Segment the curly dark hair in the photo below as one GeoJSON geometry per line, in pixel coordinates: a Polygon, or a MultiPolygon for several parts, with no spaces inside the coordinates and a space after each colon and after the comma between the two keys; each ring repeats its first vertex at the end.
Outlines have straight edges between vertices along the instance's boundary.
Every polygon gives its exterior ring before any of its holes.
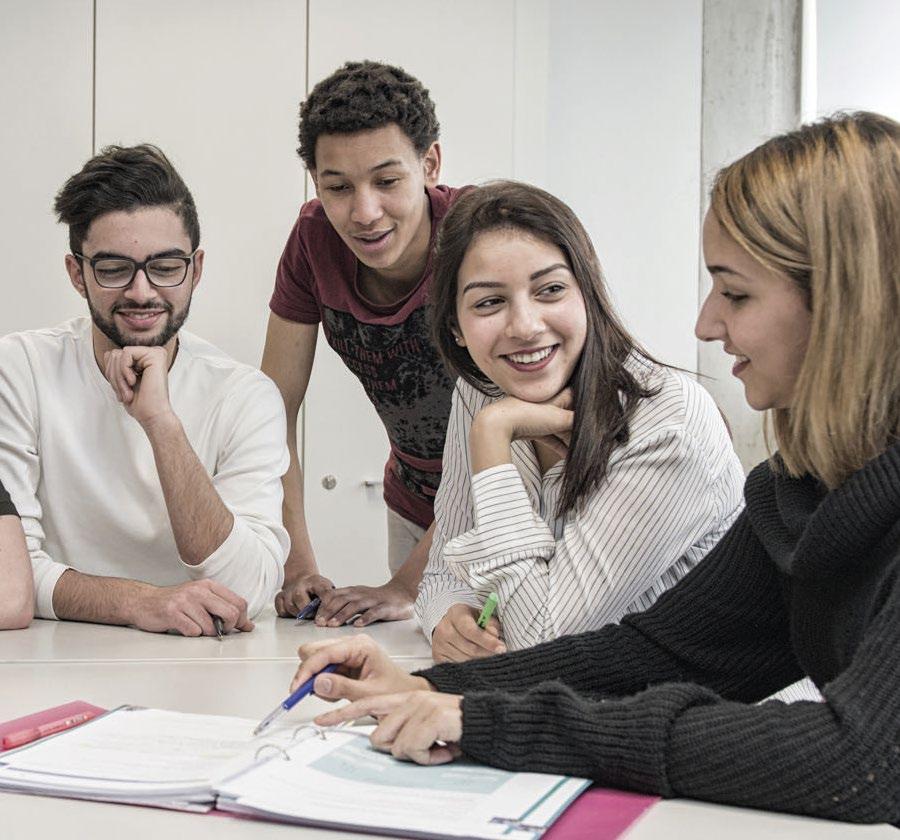
{"type": "Polygon", "coordinates": [[[440,128],[429,92],[419,81],[398,67],[367,60],[360,62],[348,62],[315,86],[300,108],[298,154],[308,169],[315,170],[315,143],[321,134],[338,133],[352,133],[396,123],[409,138],[417,152],[421,155],[438,139],[440,128]]]}

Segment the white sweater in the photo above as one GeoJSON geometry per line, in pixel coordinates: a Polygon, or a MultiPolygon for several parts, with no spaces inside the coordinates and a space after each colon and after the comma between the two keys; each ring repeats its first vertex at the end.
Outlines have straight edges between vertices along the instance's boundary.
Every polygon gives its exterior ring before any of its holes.
{"type": "Polygon", "coordinates": [[[275,385],[258,370],[235,361],[210,344],[183,330],[179,333],[179,348],[168,378],[170,400],[189,441],[235,521],[228,537],[207,559],[193,567],[179,558],[149,440],[139,424],[129,416],[98,368],[93,352],[90,319],[82,316],[54,328],[10,334],[0,339],[0,474],[21,516],[35,575],[35,612],[40,617],[55,618],[51,600],[57,580],[68,567],[94,575],[116,576],[163,586],[204,578],[216,580],[247,600],[251,616],[271,601],[282,580],[290,540],[281,523],[282,488],[280,478],[288,466],[284,405],[275,385]]]}
{"type": "Polygon", "coordinates": [[[512,444],[513,463],[495,466],[473,476],[468,442],[472,419],[491,400],[459,379],[454,393],[443,459],[443,475],[436,499],[434,540],[416,604],[416,612],[427,638],[454,602],[480,607],[490,592],[497,592],[504,640],[510,649],[520,649],[563,635],[587,631],[618,620],[626,613],[645,609],[692,568],[715,545],[742,509],[743,472],[716,404],[700,385],[677,371],[633,360],[629,367],[658,394],[641,401],[630,423],[630,441],[612,452],[605,481],[583,504],[581,512],[564,520],[556,515],[564,463],[556,464],[542,476],[532,443],[518,440],[512,444]]]}

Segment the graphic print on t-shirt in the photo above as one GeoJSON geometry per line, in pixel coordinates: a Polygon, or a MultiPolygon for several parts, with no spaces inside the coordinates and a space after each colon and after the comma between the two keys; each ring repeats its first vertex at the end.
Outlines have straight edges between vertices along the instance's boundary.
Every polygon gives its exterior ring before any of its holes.
{"type": "MultiPolygon", "coordinates": [[[[439,460],[442,455],[453,384],[428,337],[427,310],[423,307],[416,310],[403,322],[392,325],[360,323],[353,315],[322,306],[322,322],[325,335],[330,345],[341,357],[344,363],[358,378],[384,424],[392,444],[403,454],[422,460],[439,460]]],[[[399,459],[395,467],[404,485],[418,496],[433,496],[440,479],[439,472],[421,470],[399,459]]]]}

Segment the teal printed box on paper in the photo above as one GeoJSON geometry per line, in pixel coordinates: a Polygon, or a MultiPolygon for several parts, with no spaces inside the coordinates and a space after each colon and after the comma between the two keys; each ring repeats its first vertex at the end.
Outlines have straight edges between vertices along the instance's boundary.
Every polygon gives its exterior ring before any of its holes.
{"type": "Polygon", "coordinates": [[[365,784],[467,793],[489,794],[497,790],[515,774],[460,761],[451,764],[431,766],[419,766],[398,761],[390,755],[376,751],[360,738],[351,742],[310,763],[310,767],[334,777],[365,784]]]}

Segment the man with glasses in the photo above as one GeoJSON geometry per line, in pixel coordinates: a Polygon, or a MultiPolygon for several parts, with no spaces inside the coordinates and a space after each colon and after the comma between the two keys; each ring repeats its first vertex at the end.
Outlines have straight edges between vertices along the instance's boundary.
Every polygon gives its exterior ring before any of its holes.
{"type": "Polygon", "coordinates": [[[58,219],[69,226],[70,249],[64,261],[72,285],[88,304],[90,314],[53,328],[12,334],[0,339],[0,468],[25,529],[35,577],[35,614],[40,617],[132,625],[148,631],[211,635],[253,628],[251,619],[280,589],[289,540],[281,522],[281,477],[288,465],[283,404],[276,388],[264,375],[181,329],[203,269],[197,214],[190,192],[165,155],[154,146],[107,147],[67,181],[54,202],[58,219]]]}

